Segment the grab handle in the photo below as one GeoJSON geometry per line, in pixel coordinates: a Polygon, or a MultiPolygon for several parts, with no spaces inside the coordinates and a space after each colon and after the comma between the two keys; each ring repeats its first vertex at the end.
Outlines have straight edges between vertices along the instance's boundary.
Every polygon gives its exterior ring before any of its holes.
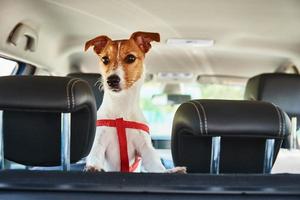
{"type": "Polygon", "coordinates": [[[35,52],[37,48],[38,39],[38,35],[36,31],[30,27],[24,24],[18,24],[13,31],[9,40],[10,42],[16,46],[18,46],[18,45],[23,37],[26,37],[27,41],[25,50],[27,50],[27,49],[33,52],[35,52]]]}

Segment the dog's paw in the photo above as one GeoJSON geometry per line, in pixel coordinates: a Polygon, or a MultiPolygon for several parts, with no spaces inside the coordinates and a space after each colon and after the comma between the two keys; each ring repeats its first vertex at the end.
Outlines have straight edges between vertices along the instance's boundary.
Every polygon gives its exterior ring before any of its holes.
{"type": "Polygon", "coordinates": [[[100,172],[104,172],[104,170],[103,169],[99,169],[93,166],[86,166],[84,169],[85,172],[89,172],[93,173],[100,172]]]}
{"type": "Polygon", "coordinates": [[[186,167],[177,167],[167,170],[167,173],[173,173],[186,174],[187,172],[187,171],[186,167]]]}

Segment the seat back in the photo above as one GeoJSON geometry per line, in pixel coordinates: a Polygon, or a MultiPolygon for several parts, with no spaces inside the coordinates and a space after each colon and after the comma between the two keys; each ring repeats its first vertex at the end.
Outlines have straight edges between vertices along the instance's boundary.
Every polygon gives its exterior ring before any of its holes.
{"type": "MultiPolygon", "coordinates": [[[[271,73],[270,73],[262,74],[256,76],[249,79],[247,83],[244,98],[247,100],[254,100],[270,102],[278,106],[287,113],[289,117],[296,117],[300,120],[300,75],[296,74],[271,73]]],[[[298,123],[298,128],[300,127],[300,123],[298,123]]]]}
{"type": "Polygon", "coordinates": [[[79,73],[71,73],[67,76],[80,78],[88,82],[90,86],[91,87],[96,100],[96,102],[97,110],[98,110],[102,103],[104,92],[104,90],[100,88],[102,79],[101,78],[101,74],[95,73],[83,73],[77,72],[79,73]]]}
{"type": "Polygon", "coordinates": [[[263,102],[247,101],[221,100],[194,100],[182,104],[175,113],[172,130],[172,140],[171,147],[174,164],[178,166],[187,166],[188,172],[193,173],[268,173],[271,169],[280,148],[284,136],[289,134],[290,130],[290,122],[286,114],[277,107],[272,104],[263,102]]]}
{"type": "MultiPolygon", "coordinates": [[[[297,74],[272,73],[271,73],[261,74],[256,76],[249,79],[247,83],[245,92],[244,97],[247,100],[253,100],[270,102],[278,106],[287,113],[290,118],[296,117],[299,121],[300,119],[300,76],[297,74]]],[[[293,147],[296,143],[292,139],[296,137],[294,136],[291,137],[286,137],[283,142],[282,148],[289,148],[293,147]]],[[[300,129],[300,122],[295,124],[296,129],[300,129]]]]}
{"type": "Polygon", "coordinates": [[[76,162],[88,155],[92,146],[95,134],[96,106],[92,92],[87,82],[77,78],[69,77],[29,76],[11,76],[7,77],[0,77],[0,110],[3,111],[3,129],[2,133],[4,138],[4,155],[6,159],[25,165],[32,166],[57,166],[64,162],[64,155],[68,156],[71,153],[70,159],[72,163],[76,162]],[[70,150],[68,148],[68,136],[70,139],[70,150]]]}

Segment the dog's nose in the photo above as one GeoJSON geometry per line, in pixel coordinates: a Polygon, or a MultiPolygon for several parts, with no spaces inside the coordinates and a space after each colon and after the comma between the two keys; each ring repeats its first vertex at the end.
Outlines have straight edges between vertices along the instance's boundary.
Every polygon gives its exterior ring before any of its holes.
{"type": "Polygon", "coordinates": [[[118,87],[119,86],[120,80],[119,76],[115,75],[112,75],[108,77],[107,80],[107,84],[111,87],[118,87]]]}

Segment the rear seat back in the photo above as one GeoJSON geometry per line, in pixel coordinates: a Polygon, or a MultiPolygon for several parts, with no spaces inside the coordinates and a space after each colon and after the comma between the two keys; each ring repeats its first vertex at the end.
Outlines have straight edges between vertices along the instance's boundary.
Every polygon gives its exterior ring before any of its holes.
{"type": "MultiPolygon", "coordinates": [[[[300,121],[300,76],[297,74],[270,73],[264,73],[266,74],[261,74],[253,77],[248,80],[246,87],[244,98],[247,100],[253,100],[270,102],[278,106],[287,113],[290,118],[295,117],[300,121]]],[[[291,148],[290,140],[292,140],[288,137],[284,139],[282,147],[285,148],[291,148]]],[[[297,124],[297,129],[300,129],[300,123],[297,124]]]]}
{"type": "Polygon", "coordinates": [[[172,130],[172,154],[175,166],[186,166],[189,173],[258,173],[269,172],[275,160],[281,145],[283,138],[290,133],[290,122],[288,116],[276,106],[272,104],[263,102],[249,101],[217,100],[194,100],[182,104],[175,113],[172,130]],[[274,150],[272,157],[267,158],[268,154],[267,147],[273,147],[268,149],[274,150]],[[219,150],[219,164],[216,165],[217,157],[219,150]],[[270,145],[273,140],[274,146],[270,145]],[[220,141],[220,146],[217,145],[220,141]]]}
{"type": "MultiPolygon", "coordinates": [[[[296,117],[300,120],[300,75],[296,74],[271,73],[270,73],[262,74],[253,77],[248,80],[245,92],[244,98],[247,100],[254,100],[270,102],[278,106],[282,109],[287,113],[289,117],[296,117]]],[[[297,127],[300,128],[300,122],[297,127]]]]}
{"type": "Polygon", "coordinates": [[[6,159],[25,165],[32,166],[56,166],[60,165],[62,161],[61,153],[61,132],[63,131],[61,125],[61,113],[70,113],[71,132],[71,162],[73,163],[78,161],[89,154],[95,136],[96,106],[95,101],[91,90],[87,82],[77,78],[69,77],[27,76],[12,76],[8,77],[0,77],[0,108],[3,112],[4,155],[6,159]]]}

